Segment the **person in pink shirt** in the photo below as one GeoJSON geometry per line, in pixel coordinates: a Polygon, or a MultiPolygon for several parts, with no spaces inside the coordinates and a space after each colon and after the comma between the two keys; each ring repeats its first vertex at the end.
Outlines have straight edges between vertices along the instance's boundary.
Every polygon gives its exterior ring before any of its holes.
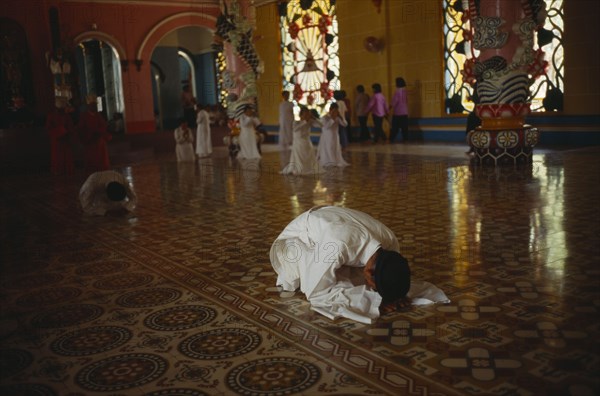
{"type": "Polygon", "coordinates": [[[378,83],[374,83],[372,86],[373,91],[373,95],[370,99],[369,103],[367,107],[367,112],[372,114],[373,121],[374,125],[373,134],[374,143],[377,143],[380,137],[384,143],[386,138],[382,128],[383,120],[388,114],[388,107],[387,102],[385,97],[381,91],[381,85],[378,83]]]}
{"type": "Polygon", "coordinates": [[[406,87],[405,81],[401,76],[396,79],[396,89],[391,103],[392,121],[390,132],[390,143],[394,143],[398,133],[400,128],[402,132],[402,141],[407,143],[408,137],[408,107],[406,87]]]}
{"type": "Polygon", "coordinates": [[[368,114],[367,109],[370,99],[369,95],[365,93],[364,85],[358,85],[356,88],[355,107],[355,111],[356,117],[360,126],[360,135],[359,139],[361,143],[371,139],[369,129],[367,125],[367,120],[368,114]]]}

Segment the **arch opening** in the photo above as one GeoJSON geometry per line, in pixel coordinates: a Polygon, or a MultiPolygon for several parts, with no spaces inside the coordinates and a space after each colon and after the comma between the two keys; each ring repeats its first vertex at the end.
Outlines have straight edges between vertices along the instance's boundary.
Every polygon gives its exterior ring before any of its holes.
{"type": "Polygon", "coordinates": [[[75,53],[77,70],[79,77],[79,93],[83,103],[88,95],[96,95],[98,99],[98,111],[104,114],[112,128],[112,133],[125,133],[125,109],[120,58],[116,49],[108,42],[92,38],[78,42],[75,53]]]}
{"type": "Polygon", "coordinates": [[[193,103],[211,106],[218,104],[218,95],[215,62],[215,54],[212,47],[213,39],[213,32],[209,28],[194,25],[180,27],[166,34],[153,49],[150,62],[153,66],[150,71],[153,87],[153,94],[154,112],[161,128],[172,129],[178,126],[178,120],[184,117],[188,118],[188,122],[191,126],[195,126],[195,114],[192,103],[190,110],[189,100],[193,97],[193,103]],[[161,70],[162,78],[157,78],[157,68],[161,70]],[[184,92],[189,85],[189,94],[184,92]]]}

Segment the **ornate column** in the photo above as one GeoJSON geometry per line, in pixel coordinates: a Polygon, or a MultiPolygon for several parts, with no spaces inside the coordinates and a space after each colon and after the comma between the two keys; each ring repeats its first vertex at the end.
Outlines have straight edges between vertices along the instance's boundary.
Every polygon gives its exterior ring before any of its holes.
{"type": "Polygon", "coordinates": [[[215,36],[215,44],[223,49],[225,55],[227,68],[224,74],[224,84],[232,99],[228,104],[228,110],[233,111],[245,104],[255,104],[256,97],[258,92],[256,82],[263,69],[262,63],[255,49],[253,36],[254,24],[253,8],[248,0],[224,0],[222,4],[222,12],[217,21],[215,36]]]}
{"type": "Polygon", "coordinates": [[[530,112],[530,86],[539,75],[543,74],[547,63],[544,59],[544,52],[539,49],[534,50],[534,32],[541,27],[546,16],[544,0],[468,0],[469,8],[467,15],[471,23],[471,30],[465,31],[465,38],[471,41],[473,48],[480,51],[478,57],[466,61],[462,72],[466,80],[474,86],[476,94],[474,99],[476,103],[475,112],[482,122],[480,126],[468,133],[467,141],[474,149],[476,162],[485,165],[500,165],[519,164],[531,162],[533,149],[539,140],[540,133],[535,127],[525,124],[525,118],[530,112]]]}
{"type": "MultiPolygon", "coordinates": [[[[230,128],[230,134],[224,138],[224,143],[229,146],[230,155],[235,156],[239,149],[239,135],[240,131],[239,118],[248,104],[255,108],[258,94],[257,80],[263,69],[263,65],[255,49],[253,32],[255,25],[254,8],[249,0],[221,0],[221,13],[217,20],[214,38],[214,46],[225,53],[226,63],[226,69],[223,75],[223,84],[228,93],[227,102],[228,127],[230,128]]],[[[265,135],[258,132],[256,136],[259,149],[265,135]]]]}

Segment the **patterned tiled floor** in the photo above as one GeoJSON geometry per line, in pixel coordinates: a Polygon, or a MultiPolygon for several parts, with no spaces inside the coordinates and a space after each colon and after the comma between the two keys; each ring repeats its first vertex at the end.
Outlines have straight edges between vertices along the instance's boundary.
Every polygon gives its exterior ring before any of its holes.
{"type": "Polygon", "coordinates": [[[537,152],[532,168],[500,171],[470,168],[463,147],[448,145],[351,146],[346,155],[352,166],[317,177],[281,177],[281,154],[267,146],[261,164],[232,162],[222,150],[196,164],[177,164],[172,157],[120,169],[130,177],[139,196],[139,208],[127,218],[81,216],[76,194],[86,175],[80,173],[68,179],[43,174],[2,177],[0,188],[0,268],[0,395],[406,395],[599,395],[600,275],[600,148],[537,152]],[[313,206],[327,203],[355,208],[379,218],[397,234],[403,254],[409,259],[415,278],[431,281],[448,293],[451,304],[411,308],[384,316],[371,327],[343,319],[333,322],[311,311],[301,294],[278,292],[267,254],[272,241],[292,218],[313,206]]]}

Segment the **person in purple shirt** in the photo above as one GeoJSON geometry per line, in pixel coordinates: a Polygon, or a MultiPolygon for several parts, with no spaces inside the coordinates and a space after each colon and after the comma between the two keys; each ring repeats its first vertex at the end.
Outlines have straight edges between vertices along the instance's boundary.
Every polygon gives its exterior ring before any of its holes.
{"type": "Polygon", "coordinates": [[[374,83],[372,86],[373,91],[373,95],[370,100],[366,111],[372,113],[372,116],[374,125],[373,134],[374,143],[377,143],[381,136],[383,142],[385,142],[386,138],[382,128],[383,120],[388,114],[388,107],[387,102],[384,96],[381,91],[381,85],[378,83],[374,83]]]}
{"type": "Polygon", "coordinates": [[[400,128],[402,132],[402,141],[407,143],[408,137],[408,107],[406,87],[405,81],[401,76],[396,79],[396,89],[391,103],[392,121],[390,132],[390,143],[394,143],[398,133],[400,128]]]}
{"type": "Polygon", "coordinates": [[[355,108],[355,113],[360,126],[360,135],[359,140],[363,142],[371,140],[370,133],[367,123],[368,114],[367,109],[370,99],[369,95],[365,93],[364,85],[359,85],[356,87],[355,108]]]}

